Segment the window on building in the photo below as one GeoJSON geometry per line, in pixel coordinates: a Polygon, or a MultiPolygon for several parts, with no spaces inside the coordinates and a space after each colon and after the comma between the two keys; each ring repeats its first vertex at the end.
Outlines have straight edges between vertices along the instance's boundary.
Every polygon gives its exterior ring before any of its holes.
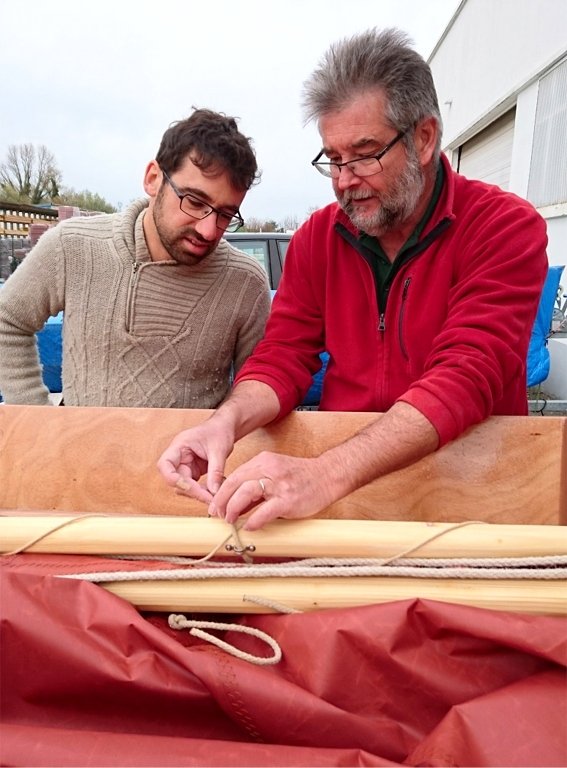
{"type": "Polygon", "coordinates": [[[528,200],[538,208],[567,202],[567,57],[558,65],[541,79],[539,83],[528,189],[528,200]]]}

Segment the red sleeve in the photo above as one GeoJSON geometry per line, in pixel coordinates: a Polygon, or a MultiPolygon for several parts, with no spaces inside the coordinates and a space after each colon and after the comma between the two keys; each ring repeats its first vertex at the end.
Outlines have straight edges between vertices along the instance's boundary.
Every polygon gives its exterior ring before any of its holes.
{"type": "Polygon", "coordinates": [[[546,254],[547,237],[545,221],[529,203],[512,195],[485,196],[474,201],[462,215],[459,239],[453,245],[456,250],[454,284],[449,293],[447,320],[434,340],[423,373],[399,399],[414,406],[430,420],[439,434],[441,445],[457,437],[466,429],[493,414],[527,412],[525,371],[527,351],[548,266],[546,254]]]}

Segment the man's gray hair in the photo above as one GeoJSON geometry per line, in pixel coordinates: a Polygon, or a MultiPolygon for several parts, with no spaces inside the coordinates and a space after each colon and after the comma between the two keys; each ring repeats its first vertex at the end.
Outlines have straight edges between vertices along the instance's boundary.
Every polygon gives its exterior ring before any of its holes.
{"type": "MultiPolygon", "coordinates": [[[[436,159],[440,152],[442,124],[435,87],[429,64],[411,47],[413,42],[407,34],[397,29],[387,29],[380,32],[375,28],[333,44],[320,61],[319,66],[304,83],[302,104],[306,124],[329,113],[343,110],[357,97],[379,89],[385,93],[387,106],[385,118],[395,131],[408,131],[424,118],[432,116],[436,119],[439,129],[436,151],[436,159]]],[[[404,144],[413,146],[412,135],[404,136],[404,144]]]]}

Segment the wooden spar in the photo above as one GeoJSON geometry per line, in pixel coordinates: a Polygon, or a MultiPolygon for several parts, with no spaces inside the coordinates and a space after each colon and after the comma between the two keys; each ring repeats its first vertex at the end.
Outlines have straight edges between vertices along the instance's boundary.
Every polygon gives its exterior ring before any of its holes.
{"type": "Polygon", "coordinates": [[[297,578],[292,577],[283,579],[274,578],[252,579],[217,579],[204,581],[130,582],[113,582],[101,584],[105,589],[130,602],[140,610],[186,612],[237,613],[273,613],[277,610],[244,599],[246,595],[274,601],[289,608],[304,611],[351,607],[408,599],[421,598],[491,609],[551,616],[563,616],[567,614],[567,590],[564,581],[512,580],[417,579],[389,577],[297,578]]]}
{"type": "MultiPolygon", "coordinates": [[[[143,610],[227,613],[261,613],[275,610],[244,599],[245,594],[260,597],[300,611],[360,606],[416,597],[492,609],[555,616],[567,615],[567,591],[565,582],[529,579],[447,579],[359,576],[321,578],[315,576],[307,578],[266,576],[262,578],[219,578],[200,580],[106,582],[101,586],[143,610]]],[[[472,524],[458,528],[442,523],[318,520],[285,521],[279,520],[254,533],[238,531],[242,546],[254,545],[256,557],[360,557],[391,558],[443,531],[443,535],[422,545],[411,556],[425,558],[493,558],[567,555],[567,527],[547,526],[472,524]]],[[[233,529],[219,519],[135,516],[74,518],[65,516],[0,516],[0,551],[5,552],[16,549],[68,520],[74,521],[34,544],[28,551],[61,554],[88,554],[177,555],[204,556],[229,537],[233,529]]],[[[222,548],[218,554],[229,554],[222,548]]]]}
{"type": "MultiPolygon", "coordinates": [[[[358,557],[389,558],[425,541],[441,531],[448,532],[417,549],[413,557],[435,558],[516,557],[567,555],[567,527],[543,525],[512,525],[472,524],[457,528],[447,523],[353,520],[308,520],[278,520],[253,533],[239,531],[241,544],[255,546],[254,557],[358,557]]],[[[58,525],[77,516],[0,516],[0,551],[6,553],[20,548],[39,536],[49,534],[25,551],[36,553],[99,555],[123,554],[145,556],[205,556],[231,534],[231,527],[221,520],[214,518],[150,517],[146,516],[86,517],[50,533],[58,525]]],[[[218,555],[230,554],[222,547],[218,555]]]]}

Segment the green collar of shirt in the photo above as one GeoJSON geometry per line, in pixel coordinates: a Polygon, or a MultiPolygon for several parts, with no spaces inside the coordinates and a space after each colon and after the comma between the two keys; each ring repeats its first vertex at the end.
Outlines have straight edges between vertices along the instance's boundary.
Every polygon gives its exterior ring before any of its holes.
{"type": "Polygon", "coordinates": [[[363,232],[359,234],[358,240],[370,253],[372,260],[371,266],[375,277],[380,309],[385,309],[385,293],[384,288],[389,279],[395,272],[401,256],[404,252],[417,243],[425,227],[433,214],[441,195],[445,179],[445,172],[441,161],[438,167],[433,193],[427,208],[423,216],[408,239],[397,254],[393,262],[388,259],[378,239],[363,232]]]}

